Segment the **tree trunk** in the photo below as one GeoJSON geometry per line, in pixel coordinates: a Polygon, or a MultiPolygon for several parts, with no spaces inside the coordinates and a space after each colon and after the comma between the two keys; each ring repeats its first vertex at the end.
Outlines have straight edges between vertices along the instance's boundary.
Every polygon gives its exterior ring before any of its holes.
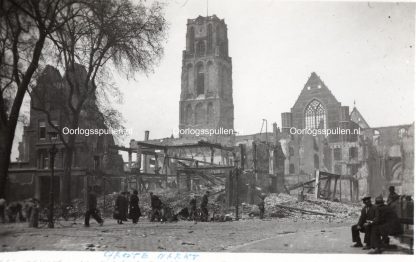
{"type": "MultiPolygon", "coordinates": [[[[73,153],[75,149],[75,146],[77,135],[73,134],[74,135],[69,135],[68,140],[66,151],[64,168],[63,187],[63,197],[62,202],[65,204],[70,204],[71,200],[72,200],[71,189],[71,177],[73,158],[73,153]]],[[[70,129],[74,129],[78,128],[79,119],[79,115],[75,115],[73,118],[72,122],[70,125],[70,129]]]]}
{"type": "Polygon", "coordinates": [[[45,41],[46,37],[46,33],[40,33],[38,41],[36,43],[31,62],[18,87],[13,103],[8,121],[5,123],[0,123],[0,197],[5,197],[7,178],[8,180],[8,171],[10,163],[10,159],[15,132],[19,116],[20,111],[23,101],[24,97],[26,93],[31,80],[34,73],[38,67],[38,63],[40,58],[45,41]]]}
{"type": "Polygon", "coordinates": [[[8,176],[8,171],[10,163],[11,150],[12,148],[14,134],[12,138],[10,136],[7,128],[3,128],[5,129],[0,129],[0,198],[5,198],[6,196],[6,187],[8,176]]]}

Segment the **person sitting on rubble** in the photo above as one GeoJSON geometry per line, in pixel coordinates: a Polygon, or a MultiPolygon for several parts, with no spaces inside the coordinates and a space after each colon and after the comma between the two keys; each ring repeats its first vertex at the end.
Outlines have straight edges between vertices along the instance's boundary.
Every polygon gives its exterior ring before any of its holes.
{"type": "Polygon", "coordinates": [[[371,226],[367,221],[372,221],[375,217],[376,207],[372,204],[370,195],[366,197],[362,198],[362,200],[365,206],[362,208],[360,217],[359,218],[358,223],[356,224],[351,227],[352,235],[352,241],[356,243],[352,246],[355,247],[363,247],[360,236],[360,232],[364,233],[364,243],[367,245],[362,249],[366,250],[370,249],[371,226]]]}
{"type": "Polygon", "coordinates": [[[262,194],[260,196],[260,202],[258,203],[259,211],[259,218],[262,219],[264,218],[265,206],[265,196],[266,195],[262,194]]]}
{"type": "Polygon", "coordinates": [[[398,216],[392,208],[384,204],[383,196],[378,196],[375,200],[376,207],[374,220],[370,221],[369,222],[372,227],[371,230],[371,248],[376,249],[369,254],[381,254],[383,250],[381,248],[389,246],[389,240],[388,235],[394,235],[401,234],[402,230],[398,216]]]}
{"type": "Polygon", "coordinates": [[[190,204],[190,217],[189,215],[190,220],[194,220],[194,222],[197,218],[197,202],[195,196],[196,195],[192,195],[191,197],[190,204]]]}
{"type": "Polygon", "coordinates": [[[401,212],[400,199],[400,195],[398,195],[395,191],[394,185],[389,187],[389,193],[390,191],[387,201],[387,206],[391,207],[396,213],[399,217],[399,215],[401,212]]]}
{"type": "Polygon", "coordinates": [[[210,192],[209,191],[205,191],[207,192],[203,195],[201,205],[201,221],[203,221],[207,222],[208,220],[208,207],[207,209],[208,203],[208,197],[210,192]]]}
{"type": "Polygon", "coordinates": [[[150,192],[151,207],[152,211],[151,212],[151,216],[150,221],[153,222],[157,216],[157,219],[159,222],[162,216],[161,212],[162,206],[162,202],[159,197],[153,194],[153,192],[150,192]]]}

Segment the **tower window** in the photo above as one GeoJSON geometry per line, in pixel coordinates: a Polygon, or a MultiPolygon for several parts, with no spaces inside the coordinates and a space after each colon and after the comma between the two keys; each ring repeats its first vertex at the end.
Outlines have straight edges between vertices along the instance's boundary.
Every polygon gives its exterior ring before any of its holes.
{"type": "Polygon", "coordinates": [[[188,37],[188,44],[189,50],[192,54],[194,52],[194,48],[195,36],[195,32],[193,27],[190,27],[188,33],[189,34],[188,37]]]}
{"type": "Polygon", "coordinates": [[[205,84],[204,68],[202,63],[199,63],[197,67],[197,95],[199,95],[204,94],[205,90],[204,84],[205,84]]]}
{"type": "Polygon", "coordinates": [[[208,25],[207,36],[208,40],[207,47],[209,53],[213,52],[212,51],[213,42],[212,38],[213,40],[212,33],[213,33],[212,24],[210,24],[208,25]]]}
{"type": "Polygon", "coordinates": [[[198,41],[197,46],[197,55],[200,56],[204,56],[205,54],[205,45],[204,41],[200,40],[202,41],[198,41]]]}
{"type": "Polygon", "coordinates": [[[322,129],[326,129],[326,111],[322,104],[318,101],[316,100],[312,100],[306,108],[305,113],[305,128],[310,129],[318,129],[318,128],[322,129]]]}

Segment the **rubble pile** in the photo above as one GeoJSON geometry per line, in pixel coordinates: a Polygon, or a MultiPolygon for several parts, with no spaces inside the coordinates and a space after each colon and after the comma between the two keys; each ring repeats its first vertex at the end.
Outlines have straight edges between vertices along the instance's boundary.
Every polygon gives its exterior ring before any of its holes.
{"type": "MultiPolygon", "coordinates": [[[[317,220],[318,219],[332,219],[336,221],[350,220],[348,219],[356,220],[360,212],[360,207],[352,204],[342,203],[319,199],[315,200],[298,201],[297,197],[281,193],[279,194],[271,194],[265,198],[265,205],[266,215],[273,217],[288,217],[317,220]],[[311,212],[317,212],[323,214],[315,214],[311,212]],[[301,211],[305,209],[305,212],[301,211]]],[[[310,200],[311,196],[307,195],[310,200]]]]}

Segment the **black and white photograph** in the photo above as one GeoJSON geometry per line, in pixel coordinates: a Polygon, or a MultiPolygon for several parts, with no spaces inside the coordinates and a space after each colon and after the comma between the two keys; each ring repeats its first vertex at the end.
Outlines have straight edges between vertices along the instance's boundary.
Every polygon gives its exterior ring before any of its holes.
{"type": "Polygon", "coordinates": [[[197,261],[270,260],[297,255],[328,255],[353,254],[364,260],[387,257],[407,260],[414,256],[414,220],[415,34],[416,2],[235,0],[0,0],[0,261],[32,261],[36,257],[49,261],[197,261]],[[76,251],[77,259],[67,251],[76,251]]]}

